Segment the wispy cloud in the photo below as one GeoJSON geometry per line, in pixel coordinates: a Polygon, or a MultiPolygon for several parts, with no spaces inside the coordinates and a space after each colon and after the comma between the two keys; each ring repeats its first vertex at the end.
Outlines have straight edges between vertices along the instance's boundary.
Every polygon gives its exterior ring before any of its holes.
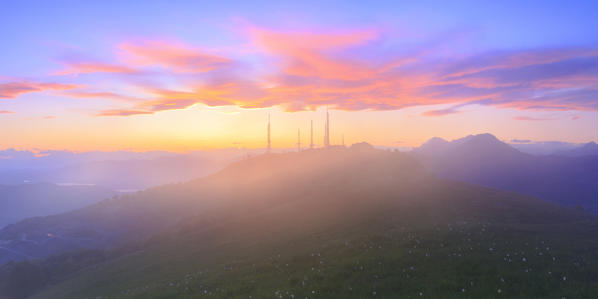
{"type": "Polygon", "coordinates": [[[84,99],[105,99],[121,101],[126,102],[133,102],[142,101],[142,99],[136,97],[132,97],[110,92],[105,91],[99,92],[80,90],[71,90],[60,93],[69,97],[84,99]]]}
{"type": "Polygon", "coordinates": [[[444,109],[432,110],[426,111],[422,113],[422,116],[429,116],[433,117],[444,116],[446,115],[459,113],[462,111],[455,110],[457,109],[453,107],[451,108],[444,109]]]}
{"type": "Polygon", "coordinates": [[[66,68],[53,73],[55,75],[75,75],[80,74],[103,73],[117,73],[130,74],[137,73],[138,71],[130,67],[122,65],[99,62],[90,61],[88,62],[65,62],[66,68]]]}
{"type": "Polygon", "coordinates": [[[154,113],[150,111],[132,110],[124,110],[115,109],[111,110],[105,110],[100,112],[95,115],[98,116],[127,116],[136,115],[150,114],[154,113]]]}
{"type": "Polygon", "coordinates": [[[74,84],[48,83],[25,81],[21,81],[17,82],[12,82],[0,83],[0,98],[11,99],[16,98],[22,94],[36,92],[42,92],[48,90],[63,90],[72,89],[78,87],[74,84]]]}
{"type": "Polygon", "coordinates": [[[228,58],[207,52],[207,51],[189,46],[179,42],[151,41],[144,41],[135,43],[124,43],[118,46],[121,60],[130,65],[134,65],[139,67],[150,66],[160,66],[172,70],[182,72],[198,73],[207,72],[225,66],[232,61],[228,58]]]}
{"type": "Polygon", "coordinates": [[[4,110],[0,110],[0,114],[12,114],[16,113],[14,111],[4,110]]]}
{"type": "Polygon", "coordinates": [[[249,30],[251,40],[255,45],[271,55],[280,59],[280,69],[284,75],[325,79],[334,79],[352,81],[368,79],[374,76],[377,70],[363,61],[343,55],[337,55],[342,51],[365,45],[369,42],[378,39],[380,34],[375,30],[360,30],[322,33],[314,32],[286,32],[269,30],[253,27],[249,30]]]}
{"type": "Polygon", "coordinates": [[[545,118],[541,117],[523,116],[517,116],[512,118],[515,120],[526,121],[545,121],[556,120],[559,118],[545,118]]]}

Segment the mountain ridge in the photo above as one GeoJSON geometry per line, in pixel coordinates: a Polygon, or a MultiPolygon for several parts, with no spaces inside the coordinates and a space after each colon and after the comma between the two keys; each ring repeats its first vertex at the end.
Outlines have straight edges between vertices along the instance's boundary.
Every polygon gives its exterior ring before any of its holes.
{"type": "Polygon", "coordinates": [[[556,152],[555,155],[564,156],[574,157],[591,156],[598,156],[598,145],[596,142],[592,141],[582,145],[579,147],[573,149],[556,152]]]}
{"type": "Polygon", "coordinates": [[[514,191],[566,205],[580,205],[594,213],[598,213],[598,199],[595,195],[598,190],[598,186],[594,182],[598,180],[598,156],[589,156],[569,157],[552,155],[548,156],[536,156],[520,152],[495,138],[477,135],[455,140],[442,146],[440,150],[428,147],[412,151],[428,170],[442,177],[500,189],[514,191]]]}

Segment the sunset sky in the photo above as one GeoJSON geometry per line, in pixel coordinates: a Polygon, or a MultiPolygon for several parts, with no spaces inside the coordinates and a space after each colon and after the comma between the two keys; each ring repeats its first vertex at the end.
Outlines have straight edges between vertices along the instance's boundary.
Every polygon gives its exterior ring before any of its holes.
{"type": "Polygon", "coordinates": [[[521,139],[579,142],[598,141],[598,1],[496,1],[492,5],[478,2],[377,1],[297,1],[285,3],[253,1],[144,1],[4,1],[0,10],[0,149],[135,150],[160,150],[183,151],[232,147],[265,148],[267,116],[271,113],[273,147],[295,147],[297,129],[301,128],[304,145],[309,143],[309,122],[313,119],[316,143],[321,144],[326,106],[330,110],[332,143],[340,143],[343,133],[347,144],[364,140],[379,146],[415,146],[436,135],[450,140],[470,134],[489,132],[504,140],[521,139]]]}

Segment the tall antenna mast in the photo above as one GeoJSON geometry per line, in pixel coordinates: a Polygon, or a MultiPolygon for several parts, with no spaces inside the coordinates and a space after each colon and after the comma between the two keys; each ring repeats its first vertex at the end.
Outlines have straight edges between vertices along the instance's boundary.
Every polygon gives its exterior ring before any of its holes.
{"type": "Polygon", "coordinates": [[[324,124],[324,129],[323,140],[323,144],[325,148],[326,146],[326,121],[324,124]]]}
{"type": "Polygon", "coordinates": [[[344,135],[343,133],[342,135],[342,146],[344,147],[345,146],[344,135]]]}
{"type": "Polygon", "coordinates": [[[313,120],[311,120],[310,135],[310,149],[313,149],[314,145],[313,140],[313,120]]]}
{"type": "Polygon", "coordinates": [[[329,117],[328,108],[326,108],[326,116],[325,133],[324,144],[326,148],[330,147],[330,139],[329,117]]]}
{"type": "Polygon", "coordinates": [[[271,147],[271,143],[270,126],[270,114],[268,114],[268,118],[267,133],[267,152],[270,153],[271,147]]]}
{"type": "Polygon", "coordinates": [[[298,139],[297,144],[298,152],[301,151],[301,147],[300,136],[300,129],[298,129],[298,139]]]}

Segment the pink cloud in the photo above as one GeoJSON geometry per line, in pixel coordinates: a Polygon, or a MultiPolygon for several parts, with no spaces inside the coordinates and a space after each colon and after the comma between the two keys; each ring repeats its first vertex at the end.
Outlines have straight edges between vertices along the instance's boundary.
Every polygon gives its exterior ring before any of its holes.
{"type": "Polygon", "coordinates": [[[111,92],[95,92],[89,91],[72,90],[61,93],[69,97],[84,99],[95,99],[93,98],[115,100],[127,102],[134,102],[142,100],[140,98],[126,96],[111,92]]]}
{"type": "Polygon", "coordinates": [[[151,114],[154,113],[150,111],[132,110],[128,110],[124,109],[122,110],[118,109],[115,109],[111,110],[107,110],[99,112],[96,116],[129,116],[136,115],[151,114]]]}
{"type": "Polygon", "coordinates": [[[108,63],[99,61],[74,59],[76,61],[70,61],[70,58],[62,62],[67,65],[65,69],[53,73],[53,75],[69,75],[98,73],[127,74],[143,74],[143,67],[158,66],[178,72],[195,73],[201,73],[206,72],[229,65],[231,61],[230,59],[219,55],[213,54],[201,49],[191,47],[179,42],[153,41],[144,41],[142,42],[129,42],[123,43],[117,46],[116,54],[118,62],[114,63],[108,63]]]}
{"type": "Polygon", "coordinates": [[[459,111],[454,108],[447,108],[449,109],[432,110],[426,111],[422,113],[422,116],[434,117],[445,116],[445,115],[461,113],[461,111],[459,111]]]}
{"type": "Polygon", "coordinates": [[[112,64],[97,62],[74,62],[70,63],[67,63],[67,68],[60,71],[54,73],[54,75],[73,75],[80,74],[103,73],[134,73],[138,72],[134,69],[126,66],[116,64],[112,64]]]}
{"type": "Polygon", "coordinates": [[[12,114],[16,113],[14,111],[4,110],[0,110],[0,114],[12,114]]]}
{"type": "Polygon", "coordinates": [[[215,85],[210,88],[206,87],[200,88],[194,91],[177,91],[162,89],[148,89],[147,92],[154,95],[154,99],[140,102],[130,109],[120,110],[109,110],[100,112],[97,116],[126,116],[140,114],[152,114],[156,112],[168,110],[184,109],[198,103],[202,103],[211,106],[234,105],[243,105],[242,101],[235,103],[231,94],[236,92],[235,87],[231,85],[215,85]]]}
{"type": "Polygon", "coordinates": [[[192,99],[163,99],[161,100],[157,100],[144,103],[140,107],[145,107],[151,111],[160,111],[180,109],[184,109],[189,107],[197,103],[199,101],[192,99]]]}
{"type": "Polygon", "coordinates": [[[282,32],[252,27],[249,32],[254,44],[268,53],[282,59],[282,70],[285,74],[306,77],[315,77],[329,79],[354,80],[366,79],[374,75],[375,70],[365,63],[358,60],[352,60],[337,58],[341,51],[357,46],[364,45],[378,38],[379,33],[373,30],[363,30],[350,32],[328,33],[298,32],[282,32]]]}
{"type": "Polygon", "coordinates": [[[528,121],[544,121],[557,120],[557,118],[543,118],[539,117],[523,116],[517,116],[512,118],[515,120],[528,121]]]}
{"type": "Polygon", "coordinates": [[[42,92],[48,90],[64,90],[76,88],[77,86],[73,84],[49,83],[30,82],[26,81],[19,82],[0,83],[0,98],[8,98],[10,99],[15,98],[22,94],[34,92],[42,92]]]}
{"type": "Polygon", "coordinates": [[[206,72],[228,65],[231,61],[229,58],[209,53],[203,50],[194,48],[181,43],[158,41],[145,41],[138,43],[124,43],[118,46],[121,51],[120,55],[122,60],[131,65],[140,66],[150,66],[155,65],[181,72],[201,73],[206,72]]]}
{"type": "Polygon", "coordinates": [[[598,50],[592,49],[586,49],[573,48],[569,49],[549,49],[542,51],[496,51],[475,55],[467,58],[453,65],[454,71],[448,74],[448,78],[460,77],[485,71],[497,69],[504,69],[519,68],[527,66],[531,66],[541,64],[548,64],[575,57],[589,57],[598,56],[598,50]]]}

